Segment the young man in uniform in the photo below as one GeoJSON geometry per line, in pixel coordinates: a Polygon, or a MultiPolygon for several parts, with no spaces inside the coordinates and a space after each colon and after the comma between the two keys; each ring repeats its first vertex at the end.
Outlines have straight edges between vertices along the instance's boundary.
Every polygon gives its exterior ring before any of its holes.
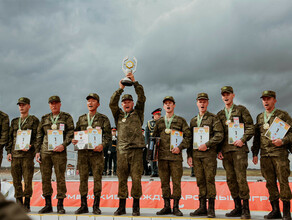
{"type": "Polygon", "coordinates": [[[266,186],[269,192],[269,197],[272,208],[272,211],[267,215],[263,217],[266,219],[280,219],[282,218],[279,206],[279,197],[283,203],[283,219],[287,220],[291,220],[290,205],[290,201],[292,197],[288,179],[290,174],[290,162],[288,158],[290,147],[292,143],[292,129],[290,127],[286,134],[282,139],[278,138],[274,140],[271,140],[267,137],[265,135],[276,117],[282,120],[291,126],[292,126],[292,120],[288,113],[284,111],[275,108],[276,101],[276,93],[273,91],[264,91],[261,97],[263,106],[265,111],[257,116],[257,119],[255,127],[255,135],[252,148],[253,158],[253,163],[258,164],[258,154],[260,150],[260,162],[262,175],[266,180],[266,186]],[[278,189],[277,182],[277,178],[280,186],[280,190],[278,189]]]}
{"type": "Polygon", "coordinates": [[[122,96],[122,105],[123,111],[118,105],[120,97],[123,92],[125,87],[120,81],[119,85],[120,87],[112,96],[109,105],[116,123],[118,134],[117,159],[117,173],[119,181],[119,188],[118,192],[119,202],[119,207],[114,214],[119,215],[126,214],[126,200],[128,196],[127,180],[130,175],[132,179],[132,184],[131,195],[134,199],[133,204],[133,216],[140,216],[140,198],[142,195],[141,179],[143,170],[143,148],[145,148],[145,143],[143,135],[141,131],[144,119],[144,108],[146,100],[143,87],[135,79],[133,73],[128,73],[127,76],[133,83],[138,99],[135,108],[133,98],[129,93],[122,96]]]}
{"type": "Polygon", "coordinates": [[[70,114],[65,112],[61,112],[61,99],[57,96],[51,96],[48,101],[51,112],[43,116],[38,127],[37,135],[36,154],[35,158],[38,163],[39,161],[42,177],[42,185],[43,195],[45,198],[45,206],[38,213],[48,213],[53,212],[51,200],[52,195],[53,191],[51,184],[52,168],[54,168],[56,174],[57,188],[57,196],[58,201],[57,208],[57,212],[60,214],[65,214],[65,210],[63,206],[63,202],[67,192],[65,178],[65,174],[67,163],[67,152],[66,147],[70,144],[74,134],[74,126],[73,119],[70,114]],[[55,147],[53,150],[49,150],[48,141],[48,130],[59,130],[63,131],[63,143],[55,147]]]}
{"type": "MultiPolygon", "coordinates": [[[[80,179],[80,183],[79,190],[81,197],[81,207],[74,212],[77,214],[88,213],[87,197],[88,193],[88,187],[89,169],[91,168],[93,174],[94,184],[94,193],[93,214],[101,214],[101,211],[99,207],[102,188],[102,176],[104,160],[103,153],[103,149],[110,144],[111,140],[111,134],[110,136],[111,129],[110,122],[107,116],[97,112],[97,108],[100,106],[99,97],[96,93],[91,93],[86,97],[87,101],[87,107],[89,112],[80,116],[76,125],[75,131],[84,131],[88,129],[102,129],[102,144],[98,145],[92,150],[85,149],[78,151],[78,164],[80,179]]],[[[78,142],[78,140],[73,139],[72,144],[76,145],[78,142]]]]}
{"type": "Polygon", "coordinates": [[[33,115],[29,115],[30,105],[30,98],[23,97],[18,99],[17,105],[19,106],[20,117],[15,118],[11,121],[11,125],[9,135],[9,144],[6,149],[7,153],[7,159],[11,164],[11,172],[13,179],[13,183],[15,190],[15,194],[16,202],[23,205],[23,197],[25,198],[24,203],[24,207],[26,212],[30,212],[30,199],[32,195],[33,191],[32,186],[32,182],[34,171],[34,161],[36,140],[37,130],[39,123],[39,119],[33,115]],[[16,150],[17,132],[22,130],[31,130],[31,136],[29,150],[25,149],[20,150],[16,150]],[[23,191],[22,184],[22,176],[24,180],[24,189],[23,191]]]}
{"type": "Polygon", "coordinates": [[[181,197],[181,178],[183,174],[182,160],[182,150],[189,147],[190,136],[190,132],[189,127],[185,119],[181,117],[174,114],[175,104],[175,99],[171,96],[166,96],[163,100],[163,107],[166,112],[165,116],[157,121],[153,133],[153,137],[160,137],[160,142],[158,152],[158,162],[159,176],[161,180],[161,185],[164,202],[164,208],[156,213],[158,215],[164,215],[172,213],[177,216],[183,216],[183,213],[179,209],[179,201],[181,197]],[[183,132],[183,139],[179,146],[171,148],[171,142],[170,142],[172,130],[183,132]],[[174,199],[173,206],[173,212],[171,212],[170,199],[174,199]],[[173,185],[173,189],[171,194],[170,183],[170,176],[172,179],[173,185]]]}
{"type": "Polygon", "coordinates": [[[116,175],[117,165],[117,153],[116,149],[117,145],[117,136],[116,127],[113,127],[112,130],[112,144],[110,150],[111,154],[110,152],[109,163],[109,170],[108,175],[111,176],[113,172],[113,175],[116,175]]]}
{"type": "Polygon", "coordinates": [[[231,86],[223,86],[221,90],[222,99],[225,105],[224,109],[218,112],[217,116],[218,116],[223,126],[224,130],[224,138],[221,144],[219,145],[220,147],[218,155],[218,159],[223,160],[223,165],[226,172],[227,183],[233,199],[235,204],[235,208],[230,213],[226,213],[226,217],[240,217],[243,219],[250,219],[249,200],[250,196],[249,193],[249,189],[246,176],[246,172],[248,164],[248,154],[249,150],[247,145],[247,141],[248,141],[253,137],[254,133],[254,129],[253,120],[248,110],[244,106],[240,105],[235,105],[233,102],[235,95],[231,86]],[[231,144],[228,143],[228,124],[235,121],[237,121],[244,124],[244,133],[241,139],[237,140],[231,144]],[[244,200],[242,205],[241,200],[244,200]]]}
{"type": "Polygon", "coordinates": [[[194,212],[190,213],[191,216],[201,216],[206,215],[210,218],[215,218],[215,208],[214,210],[215,203],[216,191],[215,182],[215,178],[217,167],[217,145],[223,140],[224,134],[222,124],[217,116],[207,111],[207,109],[209,102],[208,93],[199,93],[197,96],[197,106],[199,111],[198,115],[191,119],[190,125],[191,135],[192,133],[190,147],[187,149],[188,159],[187,161],[190,167],[194,167],[195,175],[197,179],[197,184],[199,188],[199,195],[200,207],[194,212]],[[194,127],[209,127],[209,140],[205,143],[200,145],[197,149],[193,149],[193,145],[194,141],[193,138],[194,127]],[[206,201],[208,198],[208,211],[206,205],[206,201]]]}

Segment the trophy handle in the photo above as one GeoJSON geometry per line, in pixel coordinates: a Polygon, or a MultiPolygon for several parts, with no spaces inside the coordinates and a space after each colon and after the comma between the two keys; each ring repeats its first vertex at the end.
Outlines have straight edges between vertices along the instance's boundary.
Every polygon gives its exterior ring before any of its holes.
{"type": "Polygon", "coordinates": [[[128,70],[124,69],[124,65],[125,61],[129,60],[128,59],[128,56],[127,56],[123,59],[122,64],[122,69],[126,76],[127,72],[127,71],[128,70]]]}
{"type": "Polygon", "coordinates": [[[133,75],[136,71],[137,67],[137,60],[134,56],[133,59],[135,63],[135,69],[132,71],[133,75]]]}

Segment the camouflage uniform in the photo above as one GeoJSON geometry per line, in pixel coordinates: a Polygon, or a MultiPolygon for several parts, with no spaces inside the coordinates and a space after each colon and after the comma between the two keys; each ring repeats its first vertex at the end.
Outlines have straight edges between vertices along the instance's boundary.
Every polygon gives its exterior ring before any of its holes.
{"type": "Polygon", "coordinates": [[[48,140],[47,131],[50,130],[52,125],[51,118],[53,116],[52,112],[43,116],[40,123],[38,127],[37,136],[36,153],[41,153],[41,162],[40,166],[42,175],[42,179],[43,197],[52,196],[53,190],[51,184],[51,178],[53,165],[55,170],[57,182],[57,198],[62,199],[66,197],[66,191],[65,174],[67,162],[67,156],[66,147],[70,144],[74,134],[74,125],[73,120],[70,114],[65,112],[60,112],[59,118],[57,122],[58,129],[60,128],[60,124],[64,124],[64,129],[63,134],[64,142],[61,144],[65,147],[64,151],[60,152],[48,151],[48,140]]]}
{"type": "Polygon", "coordinates": [[[190,146],[187,150],[188,157],[193,157],[193,163],[194,167],[195,175],[197,179],[197,184],[199,188],[199,198],[203,197],[208,199],[211,198],[215,198],[216,196],[215,178],[217,167],[217,145],[222,141],[224,136],[222,124],[221,123],[217,116],[207,111],[203,116],[200,127],[208,126],[209,130],[210,138],[208,142],[206,143],[207,149],[206,151],[200,151],[197,149],[193,149],[193,128],[197,126],[197,116],[191,119],[190,125],[191,135],[192,133],[190,146]]]}
{"type": "Polygon", "coordinates": [[[249,150],[247,145],[247,141],[248,141],[253,137],[254,133],[254,129],[253,120],[248,110],[244,106],[240,105],[234,105],[231,114],[230,119],[232,123],[234,117],[239,117],[239,123],[244,123],[244,134],[241,139],[244,144],[241,148],[228,143],[228,127],[226,124],[227,119],[225,113],[224,109],[219,111],[217,115],[221,122],[223,126],[224,130],[224,138],[222,142],[219,146],[219,151],[221,151],[224,157],[223,161],[223,165],[226,172],[227,183],[232,196],[234,198],[240,197],[241,199],[245,200],[249,199],[249,188],[247,183],[246,172],[248,164],[248,154],[249,150]]]}
{"type": "MultiPolygon", "coordinates": [[[[80,178],[80,185],[79,189],[81,196],[86,196],[88,192],[88,185],[89,169],[91,168],[93,173],[94,181],[94,195],[100,197],[102,188],[102,175],[104,163],[103,151],[99,152],[91,150],[78,150],[78,166],[80,178]]],[[[107,116],[99,113],[96,113],[93,121],[91,126],[94,128],[99,127],[102,129],[102,133],[103,137],[102,140],[102,144],[104,148],[110,144],[111,140],[111,129],[110,122],[107,116]]],[[[80,116],[76,125],[75,131],[82,131],[87,130],[88,124],[87,114],[83,114],[85,115],[80,116]]]]}
{"type": "Polygon", "coordinates": [[[12,120],[9,135],[9,144],[6,149],[7,154],[12,154],[11,172],[13,179],[13,183],[15,190],[15,198],[26,197],[32,197],[32,180],[34,172],[34,160],[36,140],[37,130],[39,123],[39,119],[33,115],[30,115],[26,120],[21,126],[21,130],[32,130],[30,144],[32,145],[28,151],[16,150],[15,151],[15,147],[17,136],[19,117],[12,120]],[[24,191],[22,188],[22,176],[24,180],[24,191]]]}
{"type": "Polygon", "coordinates": [[[182,131],[184,136],[182,143],[177,147],[181,150],[179,154],[173,154],[170,150],[170,134],[165,133],[166,126],[165,125],[165,121],[163,117],[159,119],[156,123],[153,134],[153,137],[160,137],[160,142],[158,152],[158,164],[159,174],[161,181],[162,194],[164,199],[181,199],[181,178],[183,174],[183,170],[182,163],[183,160],[182,155],[182,150],[189,147],[190,135],[191,135],[189,127],[187,123],[184,118],[175,115],[172,121],[170,128],[178,131],[182,131]],[[173,186],[173,190],[171,195],[170,182],[170,177],[172,178],[173,186]]]}
{"type": "MultiPolygon", "coordinates": [[[[128,193],[127,180],[130,175],[132,179],[132,183],[131,196],[136,199],[140,198],[142,194],[141,178],[143,171],[143,148],[145,148],[145,144],[141,129],[143,124],[144,118],[144,107],[146,100],[144,93],[143,87],[137,81],[133,83],[138,99],[134,108],[127,118],[125,122],[121,121],[124,119],[125,113],[119,108],[118,103],[121,95],[124,89],[119,89],[115,91],[111,98],[110,103],[110,107],[115,120],[116,125],[118,133],[117,158],[117,173],[119,181],[119,186],[118,197],[121,199],[125,199],[128,197],[128,193]]],[[[125,95],[122,97],[126,96],[130,97],[130,95],[125,95]]]]}
{"type": "MultiPolygon", "coordinates": [[[[9,126],[9,119],[8,115],[1,111],[0,112],[0,167],[1,167],[3,155],[3,148],[8,144],[9,126]]],[[[0,184],[0,188],[1,190],[1,186],[0,184]]]]}

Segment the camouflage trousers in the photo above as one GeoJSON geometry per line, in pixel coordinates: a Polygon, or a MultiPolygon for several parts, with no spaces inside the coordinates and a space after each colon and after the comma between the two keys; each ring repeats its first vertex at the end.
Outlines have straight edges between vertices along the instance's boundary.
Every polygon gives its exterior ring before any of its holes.
{"type": "Polygon", "coordinates": [[[143,149],[129,149],[121,152],[117,151],[117,174],[119,182],[118,197],[121,199],[126,199],[128,196],[128,187],[127,185],[128,177],[131,176],[132,182],[131,196],[136,199],[139,199],[142,195],[142,190],[141,179],[143,171],[143,149]]]}
{"type": "Polygon", "coordinates": [[[82,150],[78,151],[78,166],[80,178],[80,182],[79,191],[81,196],[86,196],[88,193],[88,185],[89,171],[91,167],[93,175],[94,183],[94,195],[100,197],[102,189],[102,174],[104,167],[104,161],[103,152],[90,152],[86,150],[82,150]]]}
{"type": "Polygon", "coordinates": [[[215,198],[216,196],[215,178],[217,169],[217,161],[216,157],[211,157],[199,158],[193,157],[194,173],[196,177],[197,181],[197,185],[199,188],[199,198],[203,198],[204,197],[208,199],[211,198],[215,198]]]}
{"type": "Polygon", "coordinates": [[[266,186],[269,192],[269,196],[270,201],[278,200],[279,198],[283,201],[290,201],[292,197],[291,192],[289,185],[288,177],[290,176],[290,162],[288,158],[287,157],[267,156],[263,156],[265,157],[261,157],[260,161],[261,171],[263,176],[266,180],[266,186]],[[277,184],[277,178],[280,184],[280,193],[277,184]]]}
{"type": "Polygon", "coordinates": [[[0,169],[1,167],[3,155],[3,149],[0,148],[0,169]]]}
{"type": "Polygon", "coordinates": [[[67,163],[67,155],[65,151],[61,152],[54,152],[51,154],[42,153],[41,156],[41,163],[40,165],[42,177],[42,184],[43,196],[52,196],[53,192],[52,185],[51,187],[52,170],[53,166],[55,171],[57,184],[57,199],[61,199],[66,198],[66,192],[67,192],[65,180],[65,174],[67,163]]]}
{"type": "Polygon", "coordinates": [[[30,198],[32,195],[33,190],[32,187],[32,182],[34,171],[34,158],[32,157],[13,157],[11,163],[11,172],[13,179],[13,183],[15,190],[15,198],[26,197],[30,198]],[[24,189],[23,191],[22,180],[22,176],[24,180],[24,189]]]}
{"type": "Polygon", "coordinates": [[[248,164],[248,155],[246,152],[234,151],[232,152],[228,152],[223,154],[224,157],[223,162],[223,166],[226,172],[227,183],[232,197],[235,198],[239,197],[242,199],[249,199],[249,189],[246,176],[246,172],[248,164]]]}
{"type": "Polygon", "coordinates": [[[181,197],[181,179],[183,174],[182,161],[161,160],[159,160],[158,163],[159,176],[161,180],[161,186],[162,190],[163,198],[170,199],[180,199],[181,197]],[[173,188],[172,193],[171,195],[170,182],[170,176],[172,178],[173,188]]]}

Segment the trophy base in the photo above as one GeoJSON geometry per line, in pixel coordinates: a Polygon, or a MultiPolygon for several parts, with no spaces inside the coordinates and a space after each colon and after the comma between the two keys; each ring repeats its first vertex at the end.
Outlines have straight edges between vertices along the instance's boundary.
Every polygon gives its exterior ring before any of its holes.
{"type": "Polygon", "coordinates": [[[128,77],[124,77],[126,78],[122,79],[121,83],[123,84],[121,85],[128,86],[132,86],[133,84],[133,83],[128,77]]]}

